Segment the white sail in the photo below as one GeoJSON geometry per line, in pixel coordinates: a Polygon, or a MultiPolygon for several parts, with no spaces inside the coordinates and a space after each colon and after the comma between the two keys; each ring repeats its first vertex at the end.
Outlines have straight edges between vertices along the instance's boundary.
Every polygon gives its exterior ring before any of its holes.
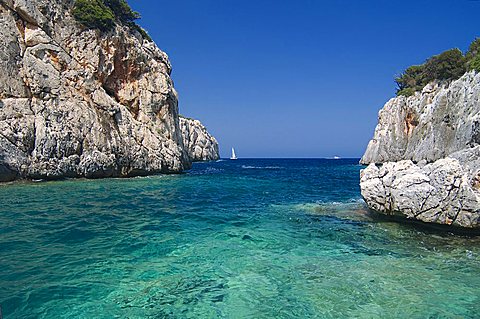
{"type": "Polygon", "coordinates": [[[234,148],[232,146],[232,154],[230,159],[234,160],[237,159],[234,148]]]}

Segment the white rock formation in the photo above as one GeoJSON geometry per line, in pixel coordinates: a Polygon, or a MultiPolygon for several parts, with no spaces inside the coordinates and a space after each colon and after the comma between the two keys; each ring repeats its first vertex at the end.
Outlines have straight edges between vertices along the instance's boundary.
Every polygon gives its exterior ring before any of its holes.
{"type": "Polygon", "coordinates": [[[361,172],[361,192],[368,206],[378,212],[389,215],[395,215],[419,221],[471,228],[480,228],[480,75],[471,72],[448,85],[429,84],[422,92],[410,97],[398,97],[390,100],[379,113],[379,120],[374,137],[370,142],[361,163],[370,165],[361,172]]]}
{"type": "Polygon", "coordinates": [[[190,167],[191,161],[184,147],[179,124],[177,95],[170,77],[171,66],[167,56],[152,42],[145,40],[138,32],[120,24],[107,33],[86,29],[74,20],[70,13],[74,0],[0,0],[0,103],[0,181],[22,178],[99,177],[140,175],[179,172],[190,167]]]}
{"type": "Polygon", "coordinates": [[[200,121],[180,116],[180,126],[183,136],[183,143],[191,160],[194,161],[207,161],[219,159],[218,143],[214,137],[210,135],[205,127],[200,121]]]}

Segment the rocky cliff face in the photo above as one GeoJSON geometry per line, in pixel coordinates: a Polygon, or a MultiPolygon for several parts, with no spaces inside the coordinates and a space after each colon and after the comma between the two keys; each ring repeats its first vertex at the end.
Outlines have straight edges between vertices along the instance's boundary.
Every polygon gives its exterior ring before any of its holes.
{"type": "Polygon", "coordinates": [[[180,126],[183,137],[183,143],[187,151],[188,155],[192,161],[207,161],[219,159],[218,143],[214,137],[210,135],[205,127],[200,121],[188,118],[180,117],[180,126]]]}
{"type": "Polygon", "coordinates": [[[391,99],[379,113],[379,123],[363,157],[361,163],[370,165],[362,171],[360,184],[363,197],[369,207],[381,213],[400,216],[426,222],[473,228],[480,228],[480,75],[471,72],[448,85],[429,84],[422,92],[410,97],[399,97],[391,99]]]}
{"type": "Polygon", "coordinates": [[[155,44],[144,39],[139,33],[121,25],[106,33],[86,29],[75,21],[70,13],[74,0],[0,0],[0,130],[0,181],[22,178],[96,177],[127,176],[178,172],[190,167],[191,161],[184,147],[179,124],[177,95],[170,77],[171,66],[167,56],[155,44]]]}

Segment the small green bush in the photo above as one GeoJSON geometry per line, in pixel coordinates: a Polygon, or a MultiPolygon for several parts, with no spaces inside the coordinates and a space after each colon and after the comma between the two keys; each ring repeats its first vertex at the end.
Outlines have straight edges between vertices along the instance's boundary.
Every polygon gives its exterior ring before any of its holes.
{"type": "Polygon", "coordinates": [[[477,38],[470,44],[469,49],[466,54],[467,66],[468,70],[474,70],[478,72],[480,72],[480,38],[477,38]]]}
{"type": "Polygon", "coordinates": [[[480,41],[475,40],[471,46],[471,50],[464,56],[462,52],[458,49],[451,49],[430,58],[423,64],[409,67],[399,76],[394,79],[397,85],[397,96],[400,95],[410,96],[415,92],[420,90],[429,83],[436,80],[445,81],[449,81],[458,79],[470,69],[480,70],[480,41]]]}
{"type": "MultiPolygon", "coordinates": [[[[403,90],[410,89],[419,90],[422,86],[425,81],[424,76],[424,65],[416,65],[408,68],[399,76],[395,80],[398,87],[398,92],[402,91],[405,92],[409,92],[403,90]]],[[[404,95],[403,93],[399,95],[404,95]]]]}
{"type": "Polygon", "coordinates": [[[408,97],[414,95],[417,90],[418,92],[418,89],[414,88],[405,88],[397,91],[397,96],[404,96],[408,97]]]}
{"type": "Polygon", "coordinates": [[[465,56],[466,56],[467,59],[470,59],[480,54],[480,38],[476,38],[470,45],[468,50],[465,56]]]}
{"type": "Polygon", "coordinates": [[[468,69],[470,70],[474,70],[478,72],[480,72],[480,55],[476,55],[469,61],[468,62],[468,69]]]}
{"type": "Polygon", "coordinates": [[[72,13],[75,19],[82,24],[88,28],[94,29],[98,29],[102,31],[108,31],[114,26],[115,22],[115,17],[112,11],[105,5],[103,1],[99,0],[76,0],[72,13]]]}
{"type": "Polygon", "coordinates": [[[103,0],[104,4],[110,8],[113,12],[116,18],[122,22],[126,23],[131,22],[135,20],[140,18],[140,14],[137,12],[133,11],[125,0],[103,0]]]}
{"type": "Polygon", "coordinates": [[[132,30],[139,32],[143,38],[149,41],[153,41],[146,31],[133,21],[140,18],[140,14],[132,10],[126,1],[127,0],[76,0],[72,12],[73,15],[76,20],[88,28],[93,29],[98,29],[103,32],[111,30],[115,25],[115,23],[122,23],[128,26],[132,30]]]}
{"type": "Polygon", "coordinates": [[[434,56],[427,60],[424,66],[424,72],[425,79],[427,83],[436,80],[454,80],[460,78],[466,72],[465,59],[462,52],[458,49],[452,49],[444,52],[438,55],[434,56]]]}

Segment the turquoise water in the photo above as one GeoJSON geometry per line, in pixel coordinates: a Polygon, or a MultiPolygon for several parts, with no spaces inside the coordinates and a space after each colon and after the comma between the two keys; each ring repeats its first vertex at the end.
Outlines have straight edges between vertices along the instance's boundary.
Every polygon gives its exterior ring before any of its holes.
{"type": "Polygon", "coordinates": [[[359,195],[357,160],[240,160],[197,164],[186,174],[125,179],[85,180],[13,184],[0,186],[0,301],[5,318],[421,318],[478,318],[480,311],[480,239],[422,230],[411,226],[375,219],[367,213],[359,195]]]}

